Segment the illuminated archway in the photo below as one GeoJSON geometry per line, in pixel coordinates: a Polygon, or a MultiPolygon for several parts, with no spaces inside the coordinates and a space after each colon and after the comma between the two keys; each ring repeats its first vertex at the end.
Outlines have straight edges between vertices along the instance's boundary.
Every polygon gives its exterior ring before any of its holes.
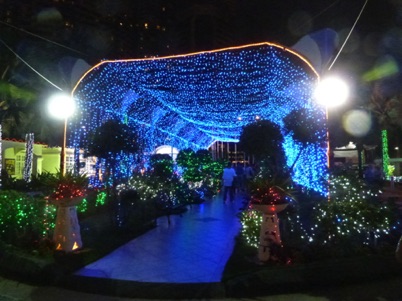
{"type": "Polygon", "coordinates": [[[177,154],[178,156],[179,151],[178,149],[170,145],[163,145],[158,147],[154,150],[155,155],[156,154],[166,154],[171,156],[173,160],[176,160],[177,154]]]}
{"type": "MultiPolygon", "coordinates": [[[[293,179],[300,184],[317,191],[325,191],[326,159],[326,138],[325,111],[312,100],[313,89],[318,79],[318,74],[306,59],[290,49],[271,43],[260,43],[245,46],[160,58],[104,61],[93,67],[80,79],[74,90],[74,96],[80,109],[70,123],[72,135],[69,141],[71,146],[86,148],[86,134],[109,119],[118,119],[136,129],[142,137],[148,153],[168,140],[170,145],[178,149],[191,148],[195,150],[207,148],[216,141],[237,142],[243,126],[255,120],[255,116],[273,121],[283,128],[283,119],[293,111],[303,108],[318,116],[317,122],[322,123],[322,131],[317,132],[317,143],[309,145],[294,167],[293,179]]],[[[285,138],[284,147],[289,167],[293,164],[302,145],[288,134],[285,138]]]]}

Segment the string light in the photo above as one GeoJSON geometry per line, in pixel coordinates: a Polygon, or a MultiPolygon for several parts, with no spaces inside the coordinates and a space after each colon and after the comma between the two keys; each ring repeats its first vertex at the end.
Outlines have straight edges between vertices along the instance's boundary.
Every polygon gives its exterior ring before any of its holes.
{"type": "Polygon", "coordinates": [[[30,133],[26,135],[26,152],[24,169],[23,173],[23,177],[26,182],[30,182],[31,178],[32,169],[33,157],[34,133],[30,133]]]}
{"type": "Polygon", "coordinates": [[[0,190],[0,239],[9,242],[15,239],[16,234],[22,236],[26,233],[27,229],[35,229],[45,237],[54,226],[55,214],[54,206],[48,206],[48,203],[42,200],[35,199],[23,193],[11,190],[5,191],[0,190]]]}
{"type": "Polygon", "coordinates": [[[389,171],[388,173],[390,158],[389,159],[388,144],[388,139],[387,130],[382,130],[381,135],[382,133],[382,156],[383,168],[384,174],[388,177],[389,175],[389,171]]]}
{"type": "MultiPolygon", "coordinates": [[[[312,121],[325,124],[325,111],[312,100],[312,95],[318,76],[315,70],[304,58],[293,51],[282,46],[270,43],[260,43],[251,45],[163,58],[104,61],[90,69],[81,79],[74,89],[74,96],[80,109],[70,121],[71,135],[69,140],[73,148],[86,148],[88,144],[88,133],[110,119],[117,119],[125,123],[141,137],[145,154],[151,154],[157,145],[162,145],[168,137],[171,145],[179,149],[206,149],[216,141],[237,142],[243,126],[255,121],[256,115],[260,119],[270,120],[283,127],[283,119],[293,111],[304,108],[319,118],[312,121]]],[[[295,182],[314,190],[326,193],[326,182],[322,179],[326,172],[326,162],[325,135],[317,134],[317,141],[309,146],[294,168],[295,182]]],[[[294,158],[295,149],[300,148],[298,143],[289,134],[284,145],[286,156],[294,158]]],[[[292,159],[288,159],[288,164],[293,164],[292,159]]]]}
{"type": "Polygon", "coordinates": [[[324,242],[336,241],[344,237],[360,240],[364,244],[370,244],[371,234],[375,240],[382,235],[389,234],[393,218],[393,214],[386,204],[379,201],[379,192],[365,186],[363,182],[359,179],[352,181],[347,177],[340,176],[336,177],[331,177],[330,184],[331,202],[324,202],[316,204],[313,209],[315,222],[315,225],[312,230],[312,234],[318,242],[323,235],[327,238],[324,242]]]}
{"type": "MultiPolygon", "coordinates": [[[[286,222],[287,235],[291,236],[292,240],[296,239],[305,244],[318,244],[323,245],[336,244],[342,241],[348,241],[357,245],[375,245],[376,241],[381,238],[389,235],[395,221],[396,217],[390,208],[384,203],[380,201],[380,191],[366,186],[362,180],[350,178],[345,176],[330,176],[330,186],[331,202],[324,201],[316,203],[313,208],[309,217],[312,221],[312,225],[309,229],[302,223],[298,214],[285,211],[280,218],[286,222]]],[[[240,219],[242,224],[242,236],[246,244],[257,248],[259,239],[259,229],[261,222],[262,214],[254,210],[249,209],[243,212],[240,219]]],[[[269,196],[266,203],[268,203],[276,197],[269,196]]]]}

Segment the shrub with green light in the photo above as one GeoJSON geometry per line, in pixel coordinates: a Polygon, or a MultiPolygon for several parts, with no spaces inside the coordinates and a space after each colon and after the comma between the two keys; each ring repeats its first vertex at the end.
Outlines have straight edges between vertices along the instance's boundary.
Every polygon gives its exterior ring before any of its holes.
{"type": "Polygon", "coordinates": [[[43,237],[45,237],[50,229],[54,228],[55,214],[55,207],[50,205],[42,198],[34,198],[26,194],[11,190],[0,191],[0,239],[7,243],[16,244],[28,244],[43,237]]]}
{"type": "Polygon", "coordinates": [[[176,161],[179,167],[181,167],[183,180],[187,182],[191,188],[197,190],[201,195],[201,197],[210,197],[216,193],[220,187],[220,182],[223,170],[226,163],[222,161],[215,161],[207,150],[199,150],[195,152],[191,149],[183,149],[178,155],[176,161]]]}

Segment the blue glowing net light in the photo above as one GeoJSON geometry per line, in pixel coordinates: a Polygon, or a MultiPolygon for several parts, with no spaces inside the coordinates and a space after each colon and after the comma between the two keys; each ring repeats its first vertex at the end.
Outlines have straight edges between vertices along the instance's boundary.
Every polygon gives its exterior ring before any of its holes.
{"type": "MultiPolygon", "coordinates": [[[[72,134],[69,141],[72,147],[86,148],[88,133],[109,119],[118,119],[127,124],[140,134],[146,152],[151,152],[157,147],[169,140],[169,144],[179,149],[191,148],[195,150],[207,148],[216,141],[237,142],[241,132],[242,127],[255,120],[256,116],[272,121],[283,127],[283,118],[295,110],[304,108],[321,117],[318,122],[325,120],[325,112],[312,101],[312,91],[318,79],[317,74],[308,62],[298,54],[281,46],[269,43],[260,43],[251,45],[163,58],[105,61],[95,66],[83,76],[74,89],[74,97],[78,103],[79,109],[70,124],[72,134]]],[[[294,168],[294,179],[302,185],[320,191],[326,190],[321,179],[326,172],[326,159],[325,136],[321,132],[317,134],[317,143],[304,151],[294,168]]],[[[290,165],[295,151],[298,147],[298,142],[286,137],[284,147],[290,165]]]]}

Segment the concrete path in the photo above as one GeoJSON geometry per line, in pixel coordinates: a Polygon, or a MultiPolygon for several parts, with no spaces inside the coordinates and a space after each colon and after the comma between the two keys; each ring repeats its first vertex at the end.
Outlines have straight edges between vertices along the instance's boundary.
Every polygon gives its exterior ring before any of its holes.
{"type": "Polygon", "coordinates": [[[220,282],[224,268],[233,250],[235,237],[239,233],[240,223],[237,215],[243,205],[243,198],[239,195],[233,203],[225,202],[218,196],[201,204],[188,206],[188,211],[181,216],[176,215],[171,216],[169,225],[167,217],[160,217],[157,222],[157,227],[117,249],[110,254],[78,271],[75,275],[143,282],[162,283],[189,283],[220,282]]]}

